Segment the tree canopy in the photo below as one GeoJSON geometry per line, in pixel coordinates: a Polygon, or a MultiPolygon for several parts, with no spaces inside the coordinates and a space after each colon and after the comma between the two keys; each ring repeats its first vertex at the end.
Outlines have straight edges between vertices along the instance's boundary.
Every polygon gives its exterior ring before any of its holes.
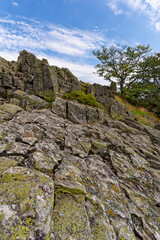
{"type": "Polygon", "coordinates": [[[137,80],[137,79],[141,74],[142,67],[140,67],[140,63],[141,63],[143,58],[147,55],[147,53],[151,51],[149,45],[145,46],[139,45],[134,48],[129,46],[121,46],[119,45],[117,46],[114,45],[108,48],[103,46],[101,50],[93,51],[94,56],[95,56],[99,59],[101,63],[96,65],[98,75],[100,76],[104,76],[105,79],[109,81],[113,81],[113,80],[117,82],[120,88],[121,93],[122,93],[125,85],[127,84],[129,85],[137,80]]]}
{"type": "Polygon", "coordinates": [[[97,72],[100,76],[104,76],[105,79],[109,81],[116,81],[120,88],[121,95],[127,99],[130,103],[141,106],[146,107],[150,110],[153,110],[160,118],[160,53],[149,53],[151,50],[149,45],[145,46],[139,45],[134,48],[129,46],[119,46],[104,47],[103,45],[101,50],[94,51],[93,54],[99,59],[101,63],[96,65],[97,72]]]}

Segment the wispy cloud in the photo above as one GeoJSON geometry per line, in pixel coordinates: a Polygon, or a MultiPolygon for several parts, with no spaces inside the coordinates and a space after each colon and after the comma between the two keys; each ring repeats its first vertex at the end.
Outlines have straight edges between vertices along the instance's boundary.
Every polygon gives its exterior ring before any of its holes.
{"type": "Polygon", "coordinates": [[[5,48],[13,50],[14,49],[19,49],[24,48],[36,50],[37,49],[52,51],[71,56],[83,56],[87,54],[92,50],[96,48],[100,44],[104,41],[104,37],[101,34],[93,32],[78,30],[80,29],[68,29],[61,26],[50,24],[46,24],[35,22],[31,22],[19,20],[5,19],[0,18],[0,24],[1,28],[5,28],[5,30],[0,37],[0,42],[1,48],[5,48]]]}
{"type": "Polygon", "coordinates": [[[160,31],[160,1],[158,0],[112,0],[112,3],[110,3],[110,0],[106,0],[106,3],[109,8],[117,15],[117,14],[121,14],[125,12],[124,6],[128,6],[131,9],[145,14],[148,15],[151,21],[151,23],[155,28],[158,31],[160,31]]]}
{"type": "Polygon", "coordinates": [[[102,34],[103,33],[92,31],[85,31],[78,29],[69,29],[62,26],[48,23],[34,21],[22,18],[18,19],[4,18],[0,18],[0,56],[1,56],[9,60],[16,60],[18,56],[18,52],[23,49],[25,49],[33,53],[42,59],[42,56],[49,59],[50,64],[56,65],[60,67],[66,67],[70,69],[78,78],[84,81],[96,82],[101,81],[102,84],[106,84],[106,81],[100,80],[98,76],[92,73],[95,71],[95,67],[88,62],[93,58],[92,51],[102,45],[106,40],[102,34]]]}
{"type": "Polygon", "coordinates": [[[112,1],[114,2],[107,2],[108,7],[113,11],[115,15],[119,15],[123,13],[122,9],[119,8],[116,1],[112,1]]]}
{"type": "Polygon", "coordinates": [[[20,5],[17,3],[18,2],[13,1],[12,4],[17,7],[20,5]]]}

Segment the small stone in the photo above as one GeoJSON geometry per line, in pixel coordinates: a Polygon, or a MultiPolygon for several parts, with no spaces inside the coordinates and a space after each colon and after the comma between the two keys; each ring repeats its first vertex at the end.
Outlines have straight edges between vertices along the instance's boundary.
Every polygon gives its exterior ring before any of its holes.
{"type": "Polygon", "coordinates": [[[0,106],[0,110],[6,113],[8,113],[14,115],[19,112],[24,110],[20,107],[12,104],[5,104],[0,106]]]}

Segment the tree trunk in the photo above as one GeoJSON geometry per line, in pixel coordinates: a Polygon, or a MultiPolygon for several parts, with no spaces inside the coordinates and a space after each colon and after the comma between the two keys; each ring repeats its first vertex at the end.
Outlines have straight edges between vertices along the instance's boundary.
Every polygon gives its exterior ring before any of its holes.
{"type": "Polygon", "coordinates": [[[124,96],[124,80],[121,80],[120,83],[120,91],[122,96],[124,96]]]}

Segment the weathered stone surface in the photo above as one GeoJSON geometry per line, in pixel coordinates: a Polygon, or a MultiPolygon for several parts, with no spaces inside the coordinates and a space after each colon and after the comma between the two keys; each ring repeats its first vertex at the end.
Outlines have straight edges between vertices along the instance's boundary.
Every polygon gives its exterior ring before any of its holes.
{"type": "Polygon", "coordinates": [[[108,110],[110,115],[113,117],[118,118],[129,118],[134,119],[134,116],[128,108],[122,103],[118,102],[114,99],[110,99],[110,102],[108,110]]]}
{"type": "Polygon", "coordinates": [[[3,104],[5,105],[1,105],[0,108],[1,111],[9,114],[13,115],[21,111],[23,111],[23,109],[18,106],[11,104],[3,104]]]}
{"type": "Polygon", "coordinates": [[[50,234],[50,228],[52,216],[52,209],[54,201],[54,187],[53,182],[51,178],[37,171],[21,167],[11,167],[10,168],[8,164],[8,170],[4,171],[1,176],[0,189],[1,200],[0,205],[0,222],[1,226],[0,231],[0,235],[1,239],[45,239],[49,238],[50,234]]]}
{"type": "Polygon", "coordinates": [[[86,117],[88,122],[95,122],[99,120],[99,113],[97,109],[92,107],[87,106],[86,111],[86,117]]]}
{"type": "Polygon", "coordinates": [[[157,126],[156,124],[154,128],[158,130],[160,130],[160,124],[157,124],[157,126]]]}
{"type": "Polygon", "coordinates": [[[87,88],[87,93],[91,93],[96,97],[97,101],[101,103],[106,105],[109,104],[110,100],[111,96],[112,97],[114,98],[114,94],[111,90],[110,92],[110,88],[107,86],[103,86],[99,84],[96,84],[96,83],[92,85],[88,85],[87,88]]]}
{"type": "Polygon", "coordinates": [[[74,123],[78,123],[85,124],[87,121],[86,109],[85,105],[80,104],[75,102],[68,101],[67,104],[67,118],[74,123]]]}
{"type": "Polygon", "coordinates": [[[57,67],[54,67],[54,71],[56,72],[58,81],[59,89],[59,93],[66,93],[68,92],[81,90],[81,86],[79,81],[78,80],[69,70],[70,69],[65,68],[61,68],[61,69],[57,67]]]}
{"type": "Polygon", "coordinates": [[[4,172],[11,167],[14,167],[18,165],[19,164],[15,161],[11,159],[4,157],[0,157],[0,175],[4,172]]]}
{"type": "Polygon", "coordinates": [[[58,115],[58,116],[66,118],[67,101],[61,98],[58,97],[57,96],[55,100],[52,104],[52,112],[58,115]]]}
{"type": "Polygon", "coordinates": [[[47,104],[41,97],[45,93],[48,98],[53,97],[53,91],[61,93],[80,89],[79,81],[66,69],[60,69],[56,67],[50,67],[45,59],[41,61],[31,54],[23,50],[17,62],[8,62],[0,57],[0,94],[8,98],[9,104],[5,100],[0,102],[0,240],[16,240],[20,239],[29,240],[160,240],[160,131],[138,123],[123,105],[117,103],[114,99],[114,90],[106,86],[83,84],[83,88],[97,97],[98,101],[104,104],[105,110],[118,120],[111,119],[103,109],[96,108],[62,99],[57,97],[52,105],[52,110],[46,109],[47,104]],[[29,95],[26,91],[31,93],[35,92],[39,95],[29,95]]]}
{"type": "Polygon", "coordinates": [[[10,103],[17,105],[18,105],[24,109],[28,111],[35,109],[39,109],[48,108],[48,103],[46,101],[39,97],[38,96],[26,94],[24,91],[18,90],[13,93],[13,98],[10,98],[10,103]]]}
{"type": "Polygon", "coordinates": [[[74,123],[84,123],[84,125],[87,121],[89,123],[98,122],[105,122],[109,116],[107,115],[103,109],[93,107],[86,105],[80,104],[76,102],[74,102],[68,101],[58,97],[57,96],[55,100],[52,104],[52,112],[63,118],[67,118],[74,123]]]}
{"type": "Polygon", "coordinates": [[[110,87],[108,86],[103,86],[98,84],[88,85],[87,88],[87,93],[92,93],[96,98],[98,102],[102,103],[107,113],[108,114],[113,117],[118,118],[129,118],[134,119],[134,116],[130,111],[124,104],[120,103],[115,100],[116,87],[114,83],[112,83],[110,87]]]}
{"type": "MultiPolygon", "coordinates": [[[[0,96],[5,98],[10,99],[10,103],[14,104],[19,105],[19,103],[16,99],[20,100],[20,104],[23,108],[28,110],[35,109],[40,109],[46,107],[46,103],[40,98],[38,96],[47,98],[51,99],[58,94],[62,96],[64,93],[68,93],[72,91],[77,91],[81,90],[81,86],[87,93],[92,93],[96,97],[97,101],[101,103],[104,107],[107,113],[115,117],[128,118],[133,118],[133,114],[122,104],[115,101],[115,95],[116,89],[113,82],[111,87],[106,86],[102,86],[99,84],[86,84],[81,82],[66,68],[59,68],[55,66],[50,66],[46,59],[39,60],[32,54],[24,50],[20,52],[17,62],[9,62],[1,58],[0,61],[2,65],[0,68],[0,96]],[[26,95],[31,94],[33,95],[26,95]]],[[[95,118],[96,120],[96,112],[94,112],[95,118]]]]}
{"type": "Polygon", "coordinates": [[[134,240],[141,239],[150,239],[160,240],[160,214],[159,207],[160,201],[159,197],[160,191],[160,149],[160,132],[129,119],[121,121],[111,120],[108,116],[104,125],[98,122],[90,124],[74,124],[67,119],[59,116],[48,109],[30,111],[30,113],[23,111],[18,112],[10,119],[0,124],[0,231],[0,239],[45,239],[58,240],[74,239],[105,240],[130,239],[134,240]]]}
{"type": "Polygon", "coordinates": [[[39,60],[32,54],[24,50],[20,52],[17,62],[9,62],[2,58],[0,58],[0,96],[8,98],[11,93],[18,89],[26,92],[30,94],[35,94],[41,96],[51,96],[58,93],[64,93],[81,89],[80,83],[76,77],[66,68],[61,69],[57,67],[49,65],[46,59],[39,60]]]}

